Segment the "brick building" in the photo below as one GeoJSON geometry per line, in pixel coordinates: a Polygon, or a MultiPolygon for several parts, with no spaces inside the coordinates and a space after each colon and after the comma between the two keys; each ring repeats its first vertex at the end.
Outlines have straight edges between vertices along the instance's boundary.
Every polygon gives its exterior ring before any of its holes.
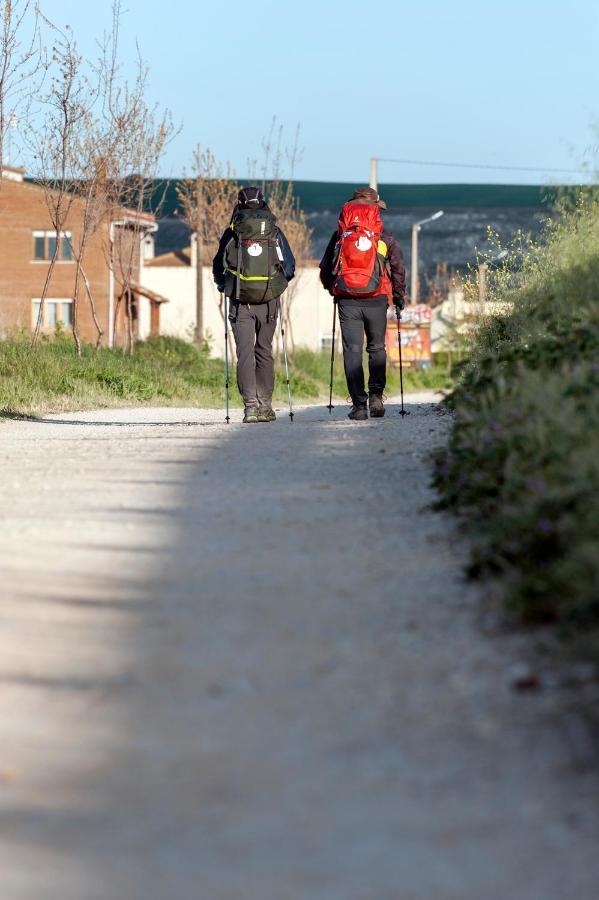
{"type": "MultiPolygon", "coordinates": [[[[25,181],[23,169],[4,166],[0,192],[0,338],[20,331],[31,332],[35,327],[43,288],[57,240],[46,205],[44,191],[40,186],[25,181]]],[[[116,215],[102,223],[90,238],[84,261],[85,274],[96,308],[99,323],[104,332],[104,345],[124,345],[128,328],[126,299],[123,295],[123,283],[131,289],[132,328],[136,339],[160,333],[160,307],[165,298],[143,287],[143,265],[147,238],[157,227],[153,216],[141,215],[123,208],[115,211],[116,215]]],[[[60,255],[54,270],[43,312],[43,330],[51,334],[59,323],[68,329],[71,325],[76,266],[71,244],[76,247],[82,227],[84,204],[80,198],[74,198],[60,243],[60,255]]],[[[79,329],[82,339],[95,342],[97,334],[86,289],[82,284],[79,294],[79,329]]]]}

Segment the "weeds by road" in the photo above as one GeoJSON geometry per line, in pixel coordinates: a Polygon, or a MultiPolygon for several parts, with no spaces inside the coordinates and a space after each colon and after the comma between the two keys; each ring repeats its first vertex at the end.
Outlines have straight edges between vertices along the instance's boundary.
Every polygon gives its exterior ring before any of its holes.
{"type": "MultiPolygon", "coordinates": [[[[133,356],[117,349],[95,350],[91,345],[84,345],[81,358],[76,356],[71,339],[59,335],[31,349],[30,340],[18,339],[0,342],[0,409],[4,415],[27,415],[84,409],[142,405],[219,407],[223,402],[224,378],[222,361],[209,357],[207,350],[174,338],[162,337],[139,343],[133,356]]],[[[295,400],[315,400],[328,396],[330,358],[327,353],[320,354],[305,350],[297,350],[293,357],[291,378],[295,400]]],[[[406,390],[446,388],[452,384],[443,365],[419,372],[407,372],[405,378],[406,390]]],[[[345,397],[346,391],[342,362],[338,357],[335,369],[334,387],[336,396],[345,397]]],[[[275,400],[280,403],[286,402],[286,387],[283,375],[283,366],[278,364],[275,400]]],[[[399,391],[399,378],[397,372],[391,372],[387,391],[391,394],[399,391]]],[[[232,391],[232,403],[241,405],[236,393],[232,391]]]]}
{"type": "Polygon", "coordinates": [[[513,303],[513,311],[506,316],[492,319],[480,330],[471,359],[450,401],[457,412],[449,449],[439,457],[436,480],[446,505],[465,515],[475,537],[471,573],[503,576],[508,602],[526,622],[554,621],[577,635],[592,635],[595,652],[599,644],[599,553],[596,528],[599,514],[599,204],[587,200],[548,226],[544,242],[517,254],[512,265],[496,277],[495,298],[513,303]]]}

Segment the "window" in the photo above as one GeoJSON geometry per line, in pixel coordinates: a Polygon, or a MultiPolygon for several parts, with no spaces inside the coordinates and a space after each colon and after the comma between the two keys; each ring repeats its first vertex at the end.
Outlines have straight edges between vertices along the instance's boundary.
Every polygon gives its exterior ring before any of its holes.
{"type": "MultiPolygon", "coordinates": [[[[66,327],[72,327],[72,300],[68,299],[47,299],[44,304],[42,327],[44,329],[52,330],[58,325],[66,327]]],[[[32,304],[32,327],[36,327],[40,309],[41,300],[34,300],[32,304]]]]}
{"type": "Polygon", "coordinates": [[[63,302],[61,306],[61,319],[63,326],[72,327],[72,302],[63,302]]]}
{"type": "MultiPolygon", "coordinates": [[[[52,259],[55,252],[57,239],[56,232],[52,231],[33,231],[34,245],[34,261],[48,261],[52,259]]],[[[61,233],[61,238],[60,253],[57,261],[65,262],[69,262],[73,260],[73,254],[71,242],[72,238],[72,234],[69,230],[61,233]]]]}
{"type": "Polygon", "coordinates": [[[46,243],[44,235],[34,235],[34,259],[38,260],[42,260],[46,259],[46,243]]]}

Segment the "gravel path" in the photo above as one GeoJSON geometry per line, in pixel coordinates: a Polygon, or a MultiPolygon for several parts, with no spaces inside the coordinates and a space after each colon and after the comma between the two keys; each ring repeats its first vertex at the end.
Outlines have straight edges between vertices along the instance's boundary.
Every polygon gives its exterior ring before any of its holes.
{"type": "Polygon", "coordinates": [[[450,520],[431,511],[429,450],[442,442],[450,424],[429,396],[411,397],[411,416],[402,422],[393,407],[384,421],[349,424],[341,407],[330,417],[321,407],[299,410],[295,423],[225,427],[215,411],[158,409],[76,414],[33,422],[0,423],[3,470],[2,592],[0,642],[0,895],[3,900],[596,900],[599,894],[597,753],[582,720],[557,689],[515,693],[509,675],[531,642],[529,635],[489,634],[481,617],[483,597],[460,577],[465,552],[450,520]]]}

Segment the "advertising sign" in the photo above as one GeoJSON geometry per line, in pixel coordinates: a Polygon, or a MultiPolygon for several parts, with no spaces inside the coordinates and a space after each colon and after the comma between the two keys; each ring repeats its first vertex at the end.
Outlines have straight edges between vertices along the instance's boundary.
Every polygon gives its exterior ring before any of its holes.
{"type": "MultiPolygon", "coordinates": [[[[431,334],[432,308],[423,304],[409,306],[402,312],[401,329],[401,339],[403,367],[421,366],[428,366],[432,365],[431,334]]],[[[399,367],[399,354],[397,338],[397,322],[393,311],[388,320],[386,339],[386,345],[389,364],[395,367],[399,367]]]]}

